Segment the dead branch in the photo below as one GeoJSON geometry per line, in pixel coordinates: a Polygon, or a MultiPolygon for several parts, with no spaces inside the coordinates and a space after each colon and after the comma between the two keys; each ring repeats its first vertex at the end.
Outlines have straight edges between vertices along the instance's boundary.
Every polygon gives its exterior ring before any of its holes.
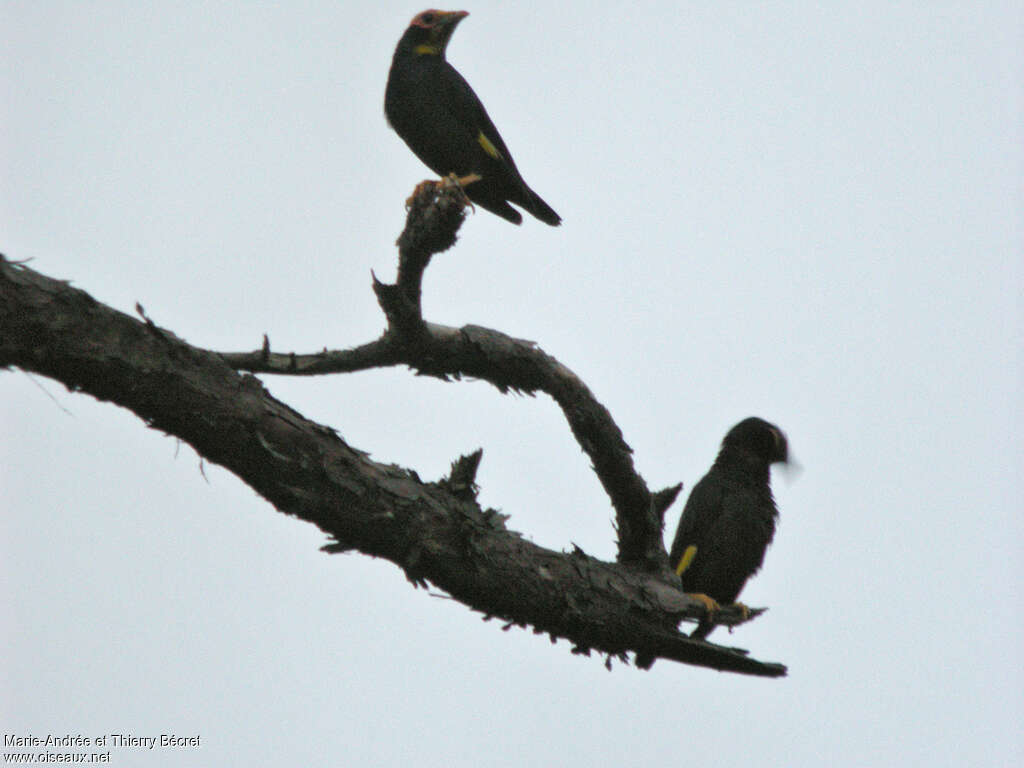
{"type": "Polygon", "coordinates": [[[346,373],[378,367],[406,365],[421,373],[446,380],[470,377],[490,382],[502,392],[547,393],[560,406],[576,440],[588,457],[615,510],[618,535],[618,561],[649,572],[669,575],[662,537],[665,510],[675,499],[681,484],[653,494],[633,464],[632,451],[610,414],[578,376],[531,341],[513,338],[501,332],[473,325],[456,328],[428,323],[422,319],[420,303],[422,276],[433,255],[451,246],[462,220],[463,194],[458,187],[444,182],[440,185],[421,184],[410,201],[406,227],[399,239],[399,264],[397,282],[391,286],[374,279],[374,291],[389,323],[386,332],[375,341],[349,349],[302,354],[270,352],[268,344],[253,352],[223,353],[222,357],[237,370],[288,375],[321,375],[329,373],[346,373]]]}
{"type": "Polygon", "coordinates": [[[578,551],[567,555],[538,547],[505,527],[503,516],[480,508],[471,494],[473,472],[463,463],[440,483],[422,483],[408,470],[371,461],[364,453],[346,444],[332,429],[310,421],[270,395],[256,378],[236,372],[215,353],[192,347],[165,330],[104,306],[82,291],[5,260],[0,265],[0,365],[15,366],[60,380],[71,390],[85,392],[133,411],[148,425],[188,442],[205,458],[227,467],[283,512],[314,523],[333,538],[328,551],[353,549],[397,563],[413,583],[431,582],[482,614],[572,641],[579,652],[594,650],[620,658],[630,649],[716,669],[771,676],[785,674],[785,667],[756,661],[740,651],[690,639],[666,627],[666,623],[700,617],[704,608],[672,587],[634,569],[598,561],[578,551]]]}
{"type": "MultiPolygon", "coordinates": [[[[477,612],[573,642],[575,653],[597,652],[624,660],[626,652],[752,675],[784,676],[784,665],[757,661],[744,651],[689,638],[675,629],[679,621],[702,619],[704,605],[679,591],[678,580],[666,575],[661,530],[663,514],[679,492],[680,485],[652,494],[633,467],[631,452],[610,415],[578,377],[532,343],[473,326],[455,329],[432,325],[422,320],[419,301],[422,276],[432,254],[453,244],[462,215],[458,189],[444,188],[416,195],[400,243],[400,265],[395,285],[373,284],[389,326],[380,339],[349,350],[308,355],[271,353],[268,340],[253,353],[219,354],[188,345],[144,315],[143,322],[98,303],[86,293],[0,257],[0,363],[53,377],[67,386],[132,410],[149,426],[188,441],[202,457],[225,466],[283,512],[315,524],[332,538],[325,551],[355,550],[395,562],[415,585],[431,582],[477,612]],[[471,376],[489,381],[502,391],[547,392],[560,406],[615,506],[620,535],[618,564],[601,562],[580,551],[561,553],[539,547],[506,528],[504,516],[477,505],[475,479],[480,453],[456,460],[449,477],[425,484],[411,470],[377,463],[343,441],[333,429],[312,422],[271,396],[259,380],[236,369],[296,375],[349,371],[400,363],[441,378],[471,376]]],[[[714,616],[717,624],[736,625],[748,618],[726,606],[714,616]]]]}

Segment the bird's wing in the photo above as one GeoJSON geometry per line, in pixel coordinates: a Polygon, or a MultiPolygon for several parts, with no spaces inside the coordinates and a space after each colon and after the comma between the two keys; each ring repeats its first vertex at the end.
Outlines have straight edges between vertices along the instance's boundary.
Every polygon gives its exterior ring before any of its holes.
{"type": "Polygon", "coordinates": [[[445,61],[450,76],[439,79],[445,91],[441,102],[450,106],[446,119],[454,122],[469,121],[469,125],[463,126],[471,132],[471,140],[477,142],[484,152],[518,178],[519,174],[511,155],[500,134],[494,125],[482,103],[469,84],[454,67],[445,61]]]}
{"type": "Polygon", "coordinates": [[[688,547],[695,546],[699,549],[704,545],[704,540],[720,510],[722,495],[722,484],[712,468],[692,489],[683,511],[674,537],[670,555],[670,564],[673,570],[677,569],[688,547]]]}
{"type": "Polygon", "coordinates": [[[708,534],[705,546],[703,565],[709,570],[705,576],[716,584],[722,600],[729,602],[735,601],[749,577],[759,570],[763,562],[766,549],[774,534],[774,522],[770,511],[764,508],[764,498],[749,488],[731,488],[722,499],[721,512],[708,534]]]}

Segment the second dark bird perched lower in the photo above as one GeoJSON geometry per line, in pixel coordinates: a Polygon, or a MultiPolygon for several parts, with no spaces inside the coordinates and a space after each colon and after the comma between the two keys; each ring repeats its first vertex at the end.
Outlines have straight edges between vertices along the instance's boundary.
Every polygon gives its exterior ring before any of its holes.
{"type": "Polygon", "coordinates": [[[508,149],[479,99],[466,81],[445,59],[446,47],[457,24],[468,15],[465,11],[428,10],[416,15],[395,49],[385,93],[385,113],[391,126],[424,163],[442,177],[454,174],[460,178],[475,174],[481,178],[465,186],[465,193],[473,203],[515,224],[522,223],[522,215],[510,203],[521,207],[543,222],[554,226],[561,222],[561,217],[524,182],[508,149]]]}
{"type": "MultiPolygon", "coordinates": [[[[768,546],[773,539],[778,512],[770,488],[770,465],[789,462],[788,442],[785,435],[777,426],[752,416],[735,425],[725,436],[719,453],[711,469],[693,488],[682,513],[670,553],[670,564],[681,578],[684,591],[707,597],[719,604],[735,603],[748,578],[760,569],[768,546]]],[[[704,639],[715,626],[705,621],[690,636],[704,639]]],[[[709,608],[712,612],[715,606],[709,601],[709,608]]]]}

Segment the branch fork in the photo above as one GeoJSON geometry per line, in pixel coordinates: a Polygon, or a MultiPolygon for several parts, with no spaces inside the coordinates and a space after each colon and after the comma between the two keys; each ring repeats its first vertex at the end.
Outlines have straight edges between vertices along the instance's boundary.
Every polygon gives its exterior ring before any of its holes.
{"type": "MultiPolygon", "coordinates": [[[[355,550],[396,562],[414,584],[432,583],[482,615],[572,641],[575,653],[600,652],[610,662],[629,653],[747,674],[776,677],[787,674],[784,665],[753,660],[746,651],[690,638],[676,629],[679,622],[705,619],[704,604],[682,592],[668,564],[662,538],[664,514],[678,496],[681,484],[651,492],[633,464],[632,452],[610,414],[579,377],[533,343],[474,325],[453,328],[424,321],[420,301],[423,275],[433,255],[453,246],[468,202],[458,182],[420,186],[409,201],[406,225],[398,240],[399,264],[394,285],[373,278],[373,287],[388,324],[380,338],[350,349],[299,354],[273,352],[266,336],[257,351],[221,354],[193,347],[147,319],[140,321],[96,302],[84,292],[0,257],[0,366],[17,366],[52,377],[68,386],[132,410],[149,425],[187,441],[203,458],[225,465],[280,510],[313,523],[329,534],[328,552],[355,550]],[[506,527],[506,516],[477,505],[475,477],[482,451],[455,460],[449,476],[428,484],[408,470],[371,461],[365,453],[346,444],[334,429],[314,423],[271,396],[259,380],[242,372],[299,376],[352,372],[397,364],[446,380],[471,377],[488,381],[502,392],[547,393],[560,406],[575,438],[588,457],[613,506],[618,537],[617,563],[602,562],[578,550],[566,554],[539,547],[506,527]]],[[[743,613],[727,605],[715,613],[714,622],[731,626],[759,615],[763,608],[743,613]]]]}

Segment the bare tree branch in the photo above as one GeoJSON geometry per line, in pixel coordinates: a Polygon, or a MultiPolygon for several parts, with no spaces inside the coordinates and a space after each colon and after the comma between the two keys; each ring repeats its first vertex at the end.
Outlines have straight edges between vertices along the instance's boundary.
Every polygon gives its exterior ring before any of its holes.
{"type": "Polygon", "coordinates": [[[678,494],[681,484],[652,495],[633,463],[632,452],[611,415],[576,374],[530,341],[510,337],[498,331],[472,325],[455,328],[424,322],[420,306],[422,276],[433,254],[454,244],[465,200],[460,188],[446,180],[440,185],[422,184],[411,199],[406,227],[399,239],[399,265],[397,283],[390,285],[374,280],[374,288],[389,325],[379,340],[350,349],[304,354],[270,353],[268,345],[254,352],[222,353],[222,357],[237,370],[290,375],[322,375],[404,364],[421,373],[447,380],[466,376],[490,382],[502,392],[548,393],[560,406],[576,440],[587,455],[615,510],[618,533],[618,561],[650,572],[670,575],[662,537],[665,511],[678,494]]]}
{"type": "MultiPolygon", "coordinates": [[[[315,524],[332,538],[325,551],[355,550],[395,562],[415,585],[430,581],[477,612],[573,642],[575,652],[597,651],[624,660],[626,652],[752,675],[784,676],[784,665],[757,661],[741,650],[692,639],[676,630],[678,622],[703,618],[704,605],[680,591],[678,581],[664,577],[660,522],[680,486],[651,494],[633,467],[630,451],[609,414],[577,376],[532,344],[470,325],[458,330],[425,324],[419,310],[419,284],[433,248],[452,243],[462,214],[453,190],[443,189],[416,195],[400,247],[399,279],[394,286],[374,283],[389,328],[379,340],[344,352],[315,355],[274,355],[266,342],[254,353],[223,355],[193,347],[156,325],[137,307],[143,322],[98,303],[85,292],[0,258],[0,366],[17,366],[58,380],[70,388],[133,410],[146,424],[190,443],[202,457],[225,466],[283,512],[315,524]],[[558,402],[616,507],[620,537],[619,564],[605,563],[580,552],[560,553],[537,546],[506,528],[504,515],[477,505],[475,479],[480,453],[456,460],[448,478],[425,484],[412,471],[371,461],[365,453],[345,443],[332,428],[314,423],[271,396],[259,380],[232,367],[293,375],[349,370],[401,363],[438,377],[477,376],[503,390],[546,391],[558,402]]],[[[726,607],[715,615],[716,623],[731,625],[747,620],[741,611],[726,607]]]]}

